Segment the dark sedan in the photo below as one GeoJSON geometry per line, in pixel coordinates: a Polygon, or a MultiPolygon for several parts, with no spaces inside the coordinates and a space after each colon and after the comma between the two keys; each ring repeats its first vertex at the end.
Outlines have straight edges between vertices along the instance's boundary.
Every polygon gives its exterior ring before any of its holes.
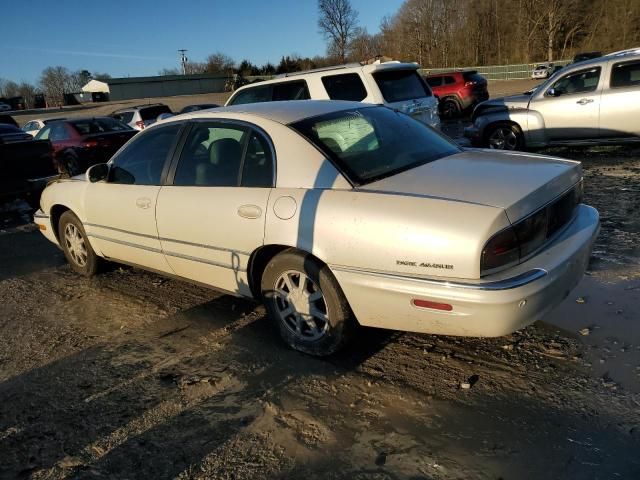
{"type": "Polygon", "coordinates": [[[41,129],[36,136],[37,140],[49,140],[52,145],[56,162],[61,173],[65,173],[71,176],[83,173],[92,165],[107,162],[114,153],[132,137],[138,132],[120,121],[109,117],[96,117],[94,118],[81,118],[55,122],[41,129]]]}

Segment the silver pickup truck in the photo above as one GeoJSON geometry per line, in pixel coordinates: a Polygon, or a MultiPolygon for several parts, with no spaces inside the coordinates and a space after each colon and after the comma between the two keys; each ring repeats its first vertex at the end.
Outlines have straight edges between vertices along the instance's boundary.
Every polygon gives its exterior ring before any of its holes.
{"type": "Polygon", "coordinates": [[[472,118],[473,124],[465,129],[465,135],[474,146],[508,150],[519,150],[552,146],[616,144],[640,141],[640,48],[615,53],[594,59],[569,65],[532,90],[521,95],[493,99],[479,104],[474,111],[472,118]]]}

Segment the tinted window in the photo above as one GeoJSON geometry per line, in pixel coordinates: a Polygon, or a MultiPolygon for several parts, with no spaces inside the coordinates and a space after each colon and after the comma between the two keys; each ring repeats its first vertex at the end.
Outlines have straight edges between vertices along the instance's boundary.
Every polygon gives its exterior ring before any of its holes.
{"type": "Polygon", "coordinates": [[[450,76],[446,76],[445,78],[444,76],[444,84],[446,84],[447,85],[456,83],[456,81],[454,77],[450,76]]]}
{"type": "Polygon", "coordinates": [[[463,80],[478,83],[486,83],[486,82],[485,78],[474,71],[470,71],[472,72],[463,72],[463,80]]]}
{"type": "Polygon", "coordinates": [[[174,178],[174,185],[191,186],[237,186],[239,182],[243,151],[248,131],[244,127],[227,125],[218,123],[202,123],[198,122],[193,127],[183,148],[174,178]]]}
{"type": "Polygon", "coordinates": [[[298,131],[329,155],[351,181],[357,184],[366,183],[460,152],[460,148],[420,122],[406,115],[384,107],[371,107],[346,111],[342,111],[307,119],[292,125],[298,131]]]}
{"type": "Polygon", "coordinates": [[[334,75],[322,77],[322,82],[330,99],[337,100],[362,101],[367,95],[367,93],[363,83],[359,75],[355,73],[350,73],[348,74],[334,75]]]}
{"type": "Polygon", "coordinates": [[[611,79],[610,83],[611,87],[623,87],[636,85],[640,85],[640,62],[621,63],[615,64],[612,69],[611,79]]]}
{"type": "Polygon", "coordinates": [[[233,97],[229,103],[229,105],[234,105],[252,103],[266,102],[271,101],[271,87],[267,85],[265,86],[255,87],[249,88],[245,90],[240,91],[237,95],[233,97]]]}
{"type": "Polygon", "coordinates": [[[51,124],[51,131],[49,135],[49,139],[53,141],[60,141],[69,139],[70,137],[65,124],[60,122],[51,124]]]}
{"type": "Polygon", "coordinates": [[[425,79],[430,86],[433,87],[438,87],[442,85],[442,81],[443,81],[442,77],[425,77],[425,79]]]}
{"type": "Polygon", "coordinates": [[[123,112],[119,114],[116,115],[115,118],[118,119],[123,122],[128,124],[132,121],[134,114],[134,112],[130,111],[128,112],[123,112]]]}
{"type": "Polygon", "coordinates": [[[43,123],[45,125],[47,125],[53,122],[55,122],[65,120],[65,118],[56,118],[52,119],[44,120],[43,123]]]}
{"type": "Polygon", "coordinates": [[[71,121],[70,123],[76,130],[79,134],[83,135],[129,130],[132,128],[118,120],[110,118],[94,118],[90,119],[71,121]]]}
{"type": "Polygon", "coordinates": [[[307,86],[306,81],[302,80],[300,81],[296,81],[273,84],[273,92],[272,99],[273,101],[296,100],[301,100],[310,99],[309,92],[307,86]]]}
{"type": "Polygon", "coordinates": [[[159,106],[148,107],[140,109],[140,115],[143,120],[155,120],[160,114],[167,113],[172,113],[169,107],[165,105],[157,105],[159,106]]]}
{"type": "Polygon", "coordinates": [[[397,70],[383,71],[375,73],[373,75],[377,83],[386,102],[390,103],[431,96],[431,92],[426,83],[421,78],[417,71],[413,70],[397,70]]]}
{"type": "Polygon", "coordinates": [[[241,185],[247,187],[273,187],[273,161],[269,145],[263,136],[253,132],[249,138],[247,148],[246,155],[244,159],[241,185]]]}
{"type": "Polygon", "coordinates": [[[109,181],[113,183],[144,185],[160,185],[163,167],[169,153],[173,146],[182,124],[173,124],[152,129],[140,134],[114,159],[109,181]]]}
{"type": "Polygon", "coordinates": [[[552,85],[557,95],[574,94],[595,91],[598,84],[600,73],[600,67],[573,72],[562,77],[552,85]]]}

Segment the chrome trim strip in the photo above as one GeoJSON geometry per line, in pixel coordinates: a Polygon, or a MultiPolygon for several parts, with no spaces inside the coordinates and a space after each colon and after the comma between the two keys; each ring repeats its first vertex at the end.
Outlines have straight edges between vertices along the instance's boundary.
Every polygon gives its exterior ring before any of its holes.
{"type": "Polygon", "coordinates": [[[163,252],[159,249],[154,248],[132,243],[103,236],[87,232],[87,236],[90,237],[99,239],[127,246],[157,253],[161,253],[163,252]]]}
{"type": "Polygon", "coordinates": [[[48,219],[51,217],[49,215],[43,214],[45,213],[40,214],[37,212],[35,212],[33,216],[34,216],[34,220],[35,218],[48,219]]]}
{"type": "Polygon", "coordinates": [[[175,252],[164,251],[163,253],[168,256],[174,257],[187,260],[193,261],[198,263],[202,263],[233,270],[237,272],[246,272],[246,269],[239,268],[235,268],[232,266],[227,265],[217,262],[187,255],[180,254],[175,252]]]}
{"type": "Polygon", "coordinates": [[[172,239],[164,237],[159,237],[159,241],[171,242],[191,246],[220,251],[239,254],[248,256],[252,255],[250,253],[232,249],[225,248],[196,243],[172,239]]]}
{"type": "Polygon", "coordinates": [[[190,242],[168,238],[145,234],[138,233],[118,228],[89,223],[84,223],[85,226],[105,229],[132,235],[161,241],[170,242],[191,246],[213,250],[234,253],[242,255],[250,256],[252,253],[227,248],[190,242]]]}
{"type": "Polygon", "coordinates": [[[459,288],[472,290],[489,291],[498,291],[518,288],[533,282],[549,274],[546,270],[538,268],[533,269],[511,278],[489,282],[481,283],[472,283],[444,280],[440,280],[423,278],[406,275],[381,272],[368,271],[350,267],[336,266],[330,265],[331,270],[374,276],[395,280],[411,281],[431,285],[453,288],[459,288]]]}
{"type": "Polygon", "coordinates": [[[209,260],[177,253],[164,251],[154,248],[115,239],[91,233],[87,233],[87,236],[115,243],[156,253],[158,253],[174,257],[211,265],[220,267],[240,272],[246,272],[247,269],[237,268],[217,262],[209,260]]]}

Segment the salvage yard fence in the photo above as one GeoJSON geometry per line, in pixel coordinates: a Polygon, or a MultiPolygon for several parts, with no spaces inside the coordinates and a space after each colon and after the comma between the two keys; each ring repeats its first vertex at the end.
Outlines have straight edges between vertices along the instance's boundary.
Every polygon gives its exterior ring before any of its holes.
{"type": "MultiPolygon", "coordinates": [[[[533,70],[536,66],[549,64],[546,62],[538,62],[536,63],[486,66],[460,67],[436,68],[429,68],[421,69],[422,74],[432,74],[448,72],[455,70],[475,70],[488,80],[501,80],[524,79],[530,78],[533,70]]],[[[560,60],[551,62],[554,66],[566,66],[571,60],[560,60]]]]}

